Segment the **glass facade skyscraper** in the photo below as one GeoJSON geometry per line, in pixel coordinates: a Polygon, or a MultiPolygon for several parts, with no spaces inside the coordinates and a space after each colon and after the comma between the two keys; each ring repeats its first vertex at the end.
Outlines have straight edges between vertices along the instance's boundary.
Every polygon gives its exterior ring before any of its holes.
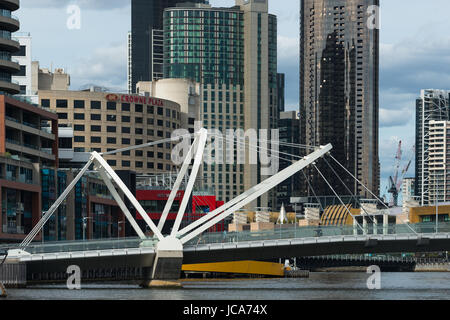
{"type": "MultiPolygon", "coordinates": [[[[188,5],[166,9],[164,13],[164,78],[186,78],[202,83],[201,108],[201,117],[202,125],[210,130],[217,129],[224,135],[230,130],[242,129],[242,131],[276,128],[278,122],[277,73],[277,17],[269,14],[267,1],[238,1],[235,6],[230,8],[215,8],[208,5],[188,5]]],[[[229,162],[224,158],[223,163],[205,165],[203,169],[204,179],[208,186],[214,188],[218,200],[228,201],[264,179],[261,175],[259,165],[239,164],[235,161],[229,162]]],[[[248,207],[271,207],[272,202],[267,195],[248,207]]]]}
{"type": "Polygon", "coordinates": [[[178,6],[176,5],[183,2],[198,3],[204,3],[208,1],[202,0],[132,0],[132,22],[131,41],[129,44],[131,47],[131,78],[130,80],[133,93],[136,87],[136,83],[140,81],[152,81],[157,78],[162,74],[162,61],[160,61],[162,53],[160,31],[163,25],[163,12],[165,8],[178,6]]]}
{"type": "MultiPolygon", "coordinates": [[[[379,5],[379,0],[301,0],[300,69],[300,111],[302,144],[315,145],[333,144],[332,155],[351,172],[368,188],[375,194],[379,194],[380,174],[378,148],[379,105],[378,90],[379,66],[379,29],[371,27],[374,11],[379,5]]],[[[365,198],[373,198],[370,194],[336,164],[334,168],[344,183],[335,175],[333,171],[324,161],[319,161],[318,167],[339,195],[355,194],[365,198]]],[[[318,196],[333,195],[332,191],[313,167],[305,171],[318,196]]],[[[311,192],[305,182],[302,194],[307,195],[311,192]]]]}

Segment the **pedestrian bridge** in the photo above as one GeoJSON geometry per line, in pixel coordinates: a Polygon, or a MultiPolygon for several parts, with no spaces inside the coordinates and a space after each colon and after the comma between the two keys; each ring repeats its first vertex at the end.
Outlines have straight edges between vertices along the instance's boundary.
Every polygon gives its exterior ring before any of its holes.
{"type": "MultiPolygon", "coordinates": [[[[446,251],[450,250],[450,224],[440,224],[438,233],[434,224],[398,225],[393,225],[383,230],[383,234],[374,234],[362,235],[355,227],[302,227],[278,228],[269,231],[255,232],[221,233],[208,233],[193,239],[183,246],[183,264],[190,264],[224,262],[248,260],[269,260],[283,258],[345,254],[418,252],[427,252],[446,251]],[[418,233],[412,233],[411,226],[418,233]]],[[[25,263],[32,269],[41,269],[58,271],[66,270],[67,266],[75,264],[88,268],[95,268],[105,266],[122,266],[151,267],[155,259],[157,239],[142,240],[138,238],[114,239],[88,241],[60,242],[41,244],[32,244],[15,257],[21,248],[8,247],[10,254],[7,258],[25,263]]]]}

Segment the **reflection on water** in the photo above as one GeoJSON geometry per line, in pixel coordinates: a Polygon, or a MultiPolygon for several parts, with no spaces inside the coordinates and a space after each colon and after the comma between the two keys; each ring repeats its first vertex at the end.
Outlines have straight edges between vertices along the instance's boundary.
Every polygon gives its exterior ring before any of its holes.
{"type": "Polygon", "coordinates": [[[368,290],[366,284],[369,274],[361,273],[311,273],[310,278],[306,279],[271,279],[187,281],[183,282],[184,288],[171,290],[141,289],[137,285],[123,284],[82,284],[82,290],[67,290],[63,284],[30,287],[26,289],[8,289],[8,299],[79,300],[100,300],[205,300],[275,300],[339,299],[383,299],[387,300],[408,299],[450,299],[450,273],[383,273],[381,277],[381,290],[368,290]]]}

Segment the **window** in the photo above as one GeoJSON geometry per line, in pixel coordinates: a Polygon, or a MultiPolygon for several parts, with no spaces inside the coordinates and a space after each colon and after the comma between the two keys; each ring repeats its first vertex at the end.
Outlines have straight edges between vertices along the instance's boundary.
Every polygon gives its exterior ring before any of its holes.
{"type": "Polygon", "coordinates": [[[135,152],[135,156],[138,157],[143,157],[143,151],[142,150],[138,150],[136,151],[135,152]]]}
{"type": "Polygon", "coordinates": [[[130,111],[130,104],[128,103],[122,103],[122,111],[130,111]]]}
{"type": "Polygon", "coordinates": [[[19,51],[19,52],[14,53],[14,56],[20,56],[25,57],[26,55],[26,46],[22,45],[21,44],[19,51]]]}
{"type": "Polygon", "coordinates": [[[122,138],[122,144],[124,144],[129,145],[130,143],[130,139],[128,138],[122,138]]]}
{"type": "Polygon", "coordinates": [[[115,122],[117,118],[116,115],[107,115],[107,121],[114,122],[115,122]]]}
{"type": "Polygon", "coordinates": [[[130,132],[131,132],[129,127],[122,127],[122,133],[130,134],[130,132]]]}
{"type": "Polygon", "coordinates": [[[148,151],[147,153],[147,157],[150,158],[154,158],[154,152],[152,151],[148,151]]]}
{"type": "Polygon", "coordinates": [[[117,164],[116,160],[107,160],[107,163],[111,166],[116,166],[116,162],[117,164]]]}
{"type": "Polygon", "coordinates": [[[74,125],[74,131],[85,131],[85,126],[83,125],[74,125]]]}
{"type": "Polygon", "coordinates": [[[116,138],[110,137],[107,138],[107,143],[110,144],[116,144],[116,138]]]}
{"type": "Polygon", "coordinates": [[[92,136],[91,139],[91,143],[101,143],[101,137],[92,136]]]}
{"type": "Polygon", "coordinates": [[[41,106],[43,107],[50,108],[50,100],[48,99],[42,99],[41,102],[41,106]]]}
{"type": "Polygon", "coordinates": [[[74,142],[85,142],[85,137],[83,136],[74,136],[74,142]]]}
{"type": "Polygon", "coordinates": [[[159,107],[157,109],[157,114],[159,115],[163,115],[163,108],[159,107]]]}
{"type": "Polygon", "coordinates": [[[154,112],[154,106],[147,106],[147,113],[149,114],[153,114],[154,112]]]}
{"type": "Polygon", "coordinates": [[[136,123],[141,124],[143,123],[143,118],[141,117],[136,117],[135,120],[136,123]]]}
{"type": "Polygon", "coordinates": [[[107,102],[107,110],[116,110],[116,106],[117,106],[116,102],[107,102]]]}
{"type": "Polygon", "coordinates": [[[143,162],[139,161],[136,161],[135,164],[136,168],[143,168],[143,162]]]}
{"type": "Polygon", "coordinates": [[[91,109],[101,109],[101,102],[99,101],[91,101],[91,109]]]}
{"type": "Polygon", "coordinates": [[[85,107],[85,101],[83,100],[74,100],[74,108],[79,109],[84,109],[85,107]]]}
{"type": "Polygon", "coordinates": [[[116,127],[114,126],[107,126],[107,132],[115,133],[116,131],[116,127]]]}
{"type": "Polygon", "coordinates": [[[135,134],[140,135],[144,134],[143,133],[143,129],[141,128],[135,128],[135,134]]]}
{"type": "Polygon", "coordinates": [[[152,162],[148,162],[147,164],[147,168],[152,169],[154,169],[154,163],[152,162]]]}
{"type": "Polygon", "coordinates": [[[157,166],[159,170],[163,170],[163,164],[162,163],[158,163],[158,166],[157,166]]]}
{"type": "Polygon", "coordinates": [[[66,113],[57,113],[59,119],[68,119],[68,114],[66,113]]]}
{"type": "Polygon", "coordinates": [[[130,161],[122,161],[122,167],[130,167],[130,161]]]}
{"type": "Polygon", "coordinates": [[[143,105],[139,104],[136,104],[135,107],[135,112],[137,112],[142,113],[143,111],[143,105]]]}
{"type": "Polygon", "coordinates": [[[26,76],[26,66],[24,66],[20,65],[20,71],[13,75],[16,76],[26,76]]]}
{"type": "Polygon", "coordinates": [[[91,131],[94,132],[101,132],[101,126],[95,125],[91,125],[91,131]]]}
{"type": "Polygon", "coordinates": [[[74,119],[77,120],[84,120],[85,118],[85,114],[83,113],[75,113],[74,115],[74,119]]]}
{"type": "Polygon", "coordinates": [[[56,100],[56,107],[59,108],[67,108],[68,106],[68,101],[66,100],[58,100],[60,99],[56,100]]]}
{"type": "Polygon", "coordinates": [[[125,123],[129,123],[130,121],[130,116],[122,116],[122,122],[125,123]]]}
{"type": "Polygon", "coordinates": [[[91,120],[96,121],[101,121],[101,114],[91,114],[91,120]]]}

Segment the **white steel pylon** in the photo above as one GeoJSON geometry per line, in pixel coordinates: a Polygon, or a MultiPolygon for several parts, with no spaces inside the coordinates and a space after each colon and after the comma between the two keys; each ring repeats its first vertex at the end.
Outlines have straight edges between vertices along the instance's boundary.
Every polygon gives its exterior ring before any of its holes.
{"type": "MultiPolygon", "coordinates": [[[[133,206],[140,214],[159,242],[158,247],[167,249],[173,247],[179,248],[184,244],[246,205],[259,197],[329,152],[332,148],[331,144],[317,148],[314,152],[257,185],[251,188],[239,196],[196,221],[181,230],[179,228],[199,170],[202,162],[208,133],[206,129],[202,129],[195,134],[195,139],[185,159],[158,226],[156,226],[130,191],[123,182],[100,154],[93,151],[88,162],[37,224],[21,244],[21,248],[26,248],[42,229],[45,224],[92,164],[94,164],[94,170],[98,172],[126,217],[137,234],[143,240],[147,239],[120,197],[113,183],[119,188],[130,201],[133,206]],[[194,157],[194,162],[187,187],[171,234],[163,237],[162,229],[174,199],[191,162],[194,157]]],[[[153,142],[148,144],[129,148],[127,150],[142,148],[160,143],[153,142]]],[[[181,137],[174,137],[172,141],[177,140],[181,137]]]]}

